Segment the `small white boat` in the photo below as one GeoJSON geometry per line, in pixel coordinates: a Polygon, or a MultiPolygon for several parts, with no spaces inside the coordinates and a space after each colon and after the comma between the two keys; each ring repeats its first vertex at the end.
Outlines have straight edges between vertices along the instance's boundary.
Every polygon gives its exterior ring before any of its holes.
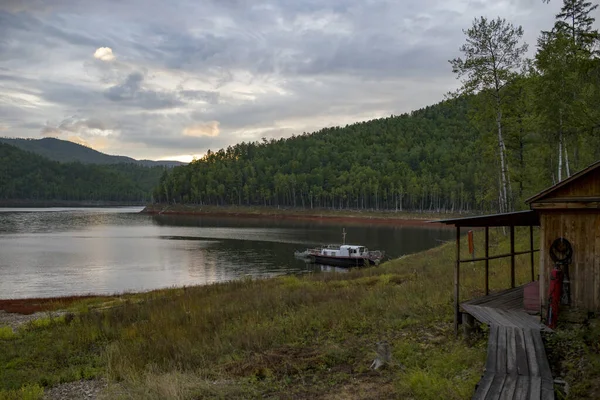
{"type": "Polygon", "coordinates": [[[299,258],[308,259],[313,263],[347,267],[361,266],[378,265],[384,257],[384,252],[380,251],[370,251],[367,247],[360,245],[349,245],[345,244],[345,237],[346,233],[344,228],[343,235],[343,240],[344,244],[340,245],[329,245],[302,251],[297,251],[293,254],[299,258]]]}

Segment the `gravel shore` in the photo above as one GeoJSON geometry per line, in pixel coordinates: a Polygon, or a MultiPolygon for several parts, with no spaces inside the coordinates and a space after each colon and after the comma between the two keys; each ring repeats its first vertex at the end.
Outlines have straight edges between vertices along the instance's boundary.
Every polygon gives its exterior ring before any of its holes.
{"type": "Polygon", "coordinates": [[[39,312],[27,315],[20,314],[16,313],[8,313],[0,309],[0,326],[9,326],[15,331],[21,326],[33,320],[41,318],[46,318],[51,315],[55,317],[63,313],[55,312],[50,313],[48,312],[39,312]]]}
{"type": "Polygon", "coordinates": [[[107,387],[106,381],[96,379],[94,380],[83,380],[61,384],[46,390],[43,399],[46,400],[94,400],[98,399],[103,390],[107,387]]]}

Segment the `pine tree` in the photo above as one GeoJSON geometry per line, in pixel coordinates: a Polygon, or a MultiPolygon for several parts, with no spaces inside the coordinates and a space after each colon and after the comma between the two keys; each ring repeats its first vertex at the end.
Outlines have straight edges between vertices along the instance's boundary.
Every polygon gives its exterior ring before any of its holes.
{"type": "Polygon", "coordinates": [[[593,51],[594,45],[599,38],[598,32],[592,28],[595,20],[590,14],[598,8],[598,4],[593,4],[589,1],[583,0],[564,0],[563,6],[560,13],[556,15],[557,22],[555,22],[554,31],[564,33],[570,36],[576,48],[581,51],[593,51]]]}

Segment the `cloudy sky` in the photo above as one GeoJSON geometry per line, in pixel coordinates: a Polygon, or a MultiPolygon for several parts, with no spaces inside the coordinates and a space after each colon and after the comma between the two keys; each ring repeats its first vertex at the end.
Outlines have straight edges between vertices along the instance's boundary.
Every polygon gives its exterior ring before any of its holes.
{"type": "Polygon", "coordinates": [[[190,160],[193,156],[243,141],[283,137],[331,126],[407,112],[439,101],[458,84],[446,60],[459,56],[458,49],[464,40],[463,28],[468,28],[475,16],[502,17],[524,27],[532,51],[539,31],[550,28],[561,1],[545,4],[540,0],[177,0],[93,0],[0,0],[0,136],[41,138],[51,136],[87,144],[103,152],[141,158],[190,160]]]}

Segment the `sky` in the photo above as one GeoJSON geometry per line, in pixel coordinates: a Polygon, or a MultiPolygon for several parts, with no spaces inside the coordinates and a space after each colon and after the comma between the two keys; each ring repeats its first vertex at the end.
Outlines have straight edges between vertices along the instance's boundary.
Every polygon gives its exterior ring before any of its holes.
{"type": "Polygon", "coordinates": [[[184,161],[244,141],[286,137],[323,128],[405,113],[443,100],[446,93],[460,86],[447,60],[460,56],[458,49],[464,42],[464,32],[477,16],[502,17],[516,25],[522,25],[532,55],[540,30],[549,29],[562,2],[553,0],[548,5],[539,0],[219,0],[93,0],[0,0],[0,136],[37,138],[54,137],[85,144],[103,152],[143,159],[174,159],[184,161]]]}

